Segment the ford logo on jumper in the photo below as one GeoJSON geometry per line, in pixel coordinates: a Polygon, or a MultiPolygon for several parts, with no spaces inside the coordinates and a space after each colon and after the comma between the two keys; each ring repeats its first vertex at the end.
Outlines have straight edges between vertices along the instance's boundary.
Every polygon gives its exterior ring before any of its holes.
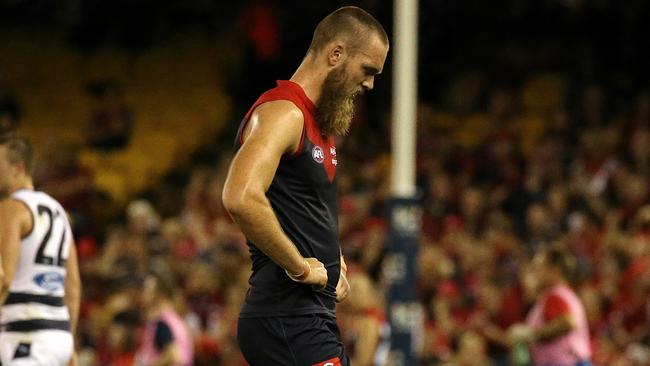
{"type": "Polygon", "coordinates": [[[38,275],[34,277],[34,282],[39,286],[51,292],[56,291],[63,288],[64,282],[64,277],[60,274],[56,272],[45,272],[38,275]]]}

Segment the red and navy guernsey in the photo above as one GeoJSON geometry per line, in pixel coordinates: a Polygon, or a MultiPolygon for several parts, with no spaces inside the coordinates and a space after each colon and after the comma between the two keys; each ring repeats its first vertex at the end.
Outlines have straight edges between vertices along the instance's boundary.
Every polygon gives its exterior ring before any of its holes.
{"type": "Polygon", "coordinates": [[[337,162],[336,150],[333,136],[324,135],[315,117],[315,106],[299,85],[294,82],[279,80],[276,87],[262,94],[250,109],[240,125],[236,141],[237,149],[241,146],[243,129],[255,108],[264,103],[279,100],[288,100],[303,112],[304,122],[300,145],[294,153],[285,156],[281,159],[273,180],[266,194],[283,230],[304,257],[315,257],[325,265],[328,273],[328,283],[323,291],[316,292],[308,285],[297,283],[288,278],[283,269],[277,265],[249,240],[248,244],[252,260],[252,274],[249,281],[250,287],[240,317],[292,316],[319,313],[335,316],[335,290],[340,271],[340,251],[338,235],[338,213],[336,181],[335,177],[337,162]]]}

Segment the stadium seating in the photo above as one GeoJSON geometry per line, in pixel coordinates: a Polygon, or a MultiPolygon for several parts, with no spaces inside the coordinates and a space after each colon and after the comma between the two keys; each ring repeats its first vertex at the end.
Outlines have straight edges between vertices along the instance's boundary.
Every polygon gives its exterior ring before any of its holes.
{"type": "Polygon", "coordinates": [[[120,202],[153,183],[171,169],[184,162],[197,147],[209,141],[224,124],[230,111],[229,100],[220,88],[217,48],[206,41],[179,39],[138,55],[117,49],[103,48],[87,54],[72,50],[53,37],[0,34],[0,52],[4,55],[0,60],[1,78],[18,97],[26,112],[21,120],[21,129],[39,147],[53,140],[85,144],[88,120],[93,107],[93,101],[85,91],[86,84],[96,80],[114,80],[123,87],[126,105],[133,111],[134,125],[132,137],[128,146],[122,151],[108,153],[85,148],[80,156],[81,163],[93,170],[97,186],[120,202]]]}

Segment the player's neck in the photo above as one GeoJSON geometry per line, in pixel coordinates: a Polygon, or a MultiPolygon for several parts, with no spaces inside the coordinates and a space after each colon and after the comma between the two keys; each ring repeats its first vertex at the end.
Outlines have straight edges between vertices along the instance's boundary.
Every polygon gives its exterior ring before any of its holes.
{"type": "Polygon", "coordinates": [[[545,292],[546,291],[550,290],[558,286],[566,286],[568,285],[566,280],[562,279],[564,278],[555,278],[550,281],[545,288],[545,292]]]}
{"type": "Polygon", "coordinates": [[[317,106],[320,97],[323,82],[327,76],[327,71],[321,67],[318,66],[312,56],[307,56],[300,65],[291,78],[290,81],[294,82],[300,85],[309,99],[317,106]]]}
{"type": "Polygon", "coordinates": [[[174,308],[173,304],[169,300],[165,299],[161,299],[155,303],[150,309],[149,316],[151,318],[156,318],[160,316],[163,311],[174,308]]]}
{"type": "Polygon", "coordinates": [[[11,192],[14,192],[25,189],[29,190],[33,190],[34,188],[33,182],[31,178],[24,178],[16,181],[14,185],[12,187],[11,192]]]}

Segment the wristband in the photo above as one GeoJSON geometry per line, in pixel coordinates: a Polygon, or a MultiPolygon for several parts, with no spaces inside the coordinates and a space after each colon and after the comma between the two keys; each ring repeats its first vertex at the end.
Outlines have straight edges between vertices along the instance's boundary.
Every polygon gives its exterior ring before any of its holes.
{"type": "Polygon", "coordinates": [[[288,270],[285,270],[285,272],[290,279],[296,282],[301,282],[305,280],[310,274],[311,270],[311,266],[308,264],[306,260],[304,262],[306,265],[307,263],[306,270],[304,268],[302,273],[297,275],[293,275],[288,272],[288,270]]]}

